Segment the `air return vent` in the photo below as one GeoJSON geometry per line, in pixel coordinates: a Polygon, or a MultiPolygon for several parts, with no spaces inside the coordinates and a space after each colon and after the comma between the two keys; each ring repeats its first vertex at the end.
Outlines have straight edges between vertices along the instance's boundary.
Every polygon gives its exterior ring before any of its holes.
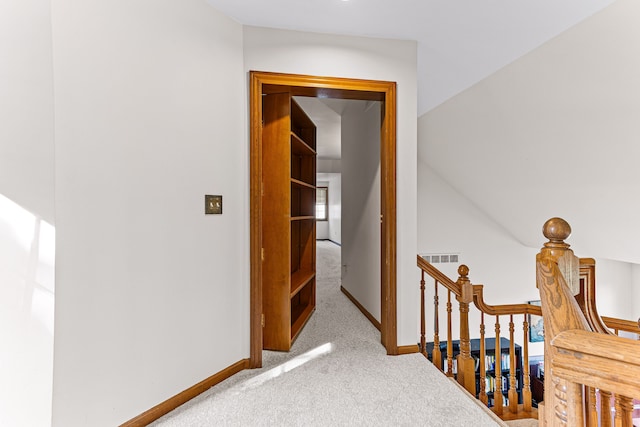
{"type": "Polygon", "coordinates": [[[433,254],[421,254],[421,257],[427,261],[433,264],[440,263],[459,263],[459,253],[455,253],[433,254]]]}

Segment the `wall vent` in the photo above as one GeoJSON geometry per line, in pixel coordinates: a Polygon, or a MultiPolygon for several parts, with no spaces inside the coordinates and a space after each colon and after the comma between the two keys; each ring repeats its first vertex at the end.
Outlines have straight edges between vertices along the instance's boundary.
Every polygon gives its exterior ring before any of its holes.
{"type": "Polygon", "coordinates": [[[433,264],[440,263],[459,263],[459,259],[460,253],[446,253],[444,254],[421,254],[421,257],[427,261],[433,264]]]}

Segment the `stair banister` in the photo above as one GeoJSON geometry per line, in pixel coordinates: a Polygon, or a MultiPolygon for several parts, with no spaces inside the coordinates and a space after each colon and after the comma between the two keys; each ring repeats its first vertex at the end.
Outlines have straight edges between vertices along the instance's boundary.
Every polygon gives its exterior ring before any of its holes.
{"type": "Polygon", "coordinates": [[[581,287],[569,283],[577,279],[572,269],[577,259],[564,241],[572,233],[569,225],[563,219],[553,218],[543,226],[543,234],[549,239],[536,258],[536,282],[540,292],[542,311],[545,323],[545,407],[542,425],[550,427],[599,426],[606,427],[611,425],[611,397],[613,397],[615,418],[614,423],[615,427],[632,427],[632,396],[640,396],[640,341],[619,337],[602,328],[602,323],[596,311],[588,308],[588,304],[579,304],[575,297],[575,290],[581,287]],[[599,421],[595,402],[596,388],[600,394],[601,404],[599,421]],[[584,311],[582,305],[589,309],[584,311]]]}

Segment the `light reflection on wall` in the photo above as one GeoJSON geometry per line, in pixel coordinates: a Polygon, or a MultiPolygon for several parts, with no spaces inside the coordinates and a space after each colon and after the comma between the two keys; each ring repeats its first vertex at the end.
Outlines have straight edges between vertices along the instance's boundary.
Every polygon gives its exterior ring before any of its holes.
{"type": "Polygon", "coordinates": [[[55,252],[55,227],[1,194],[0,196],[0,426],[50,426],[53,377],[53,339],[55,288],[54,280],[55,252]]]}

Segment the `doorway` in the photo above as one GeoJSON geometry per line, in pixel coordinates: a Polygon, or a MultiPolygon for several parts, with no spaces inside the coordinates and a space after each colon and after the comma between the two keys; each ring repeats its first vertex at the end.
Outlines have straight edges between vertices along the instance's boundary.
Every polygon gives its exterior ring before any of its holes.
{"type": "Polygon", "coordinates": [[[261,194],[263,165],[261,148],[262,132],[262,95],[288,90],[294,96],[381,101],[380,152],[381,183],[380,187],[381,197],[380,209],[381,227],[381,340],[389,355],[398,354],[397,339],[396,276],[396,83],[391,82],[285,74],[251,71],[250,76],[250,203],[251,207],[250,242],[251,268],[250,299],[250,367],[255,368],[262,367],[262,233],[262,199],[261,194]]]}

